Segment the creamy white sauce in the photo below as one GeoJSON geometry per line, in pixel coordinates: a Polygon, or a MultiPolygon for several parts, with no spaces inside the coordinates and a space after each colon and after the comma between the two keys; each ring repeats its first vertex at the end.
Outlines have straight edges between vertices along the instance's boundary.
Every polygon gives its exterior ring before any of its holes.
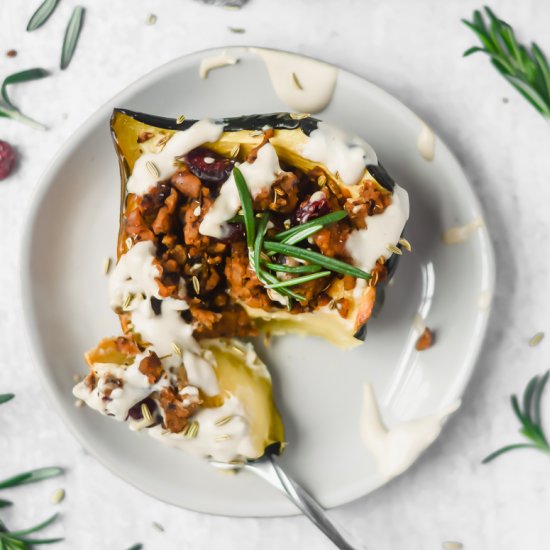
{"type": "Polygon", "coordinates": [[[474,234],[477,229],[484,227],[485,223],[482,217],[478,217],[471,222],[465,225],[452,227],[446,230],[443,234],[442,239],[444,243],[449,245],[462,243],[466,241],[474,234]]]}
{"type": "Polygon", "coordinates": [[[234,65],[240,60],[233,56],[225,50],[220,54],[213,56],[206,57],[202,59],[199,68],[199,75],[202,80],[208,78],[210,71],[219,68],[226,66],[234,65]]]}
{"type": "Polygon", "coordinates": [[[127,183],[128,192],[140,195],[145,193],[160,181],[167,179],[174,173],[174,161],[175,157],[186,154],[192,150],[208,142],[213,142],[220,138],[224,126],[218,125],[207,119],[203,119],[193,124],[189,129],[174,133],[161,151],[157,153],[147,153],[140,156],[135,163],[132,173],[127,183]]]}
{"type": "Polygon", "coordinates": [[[215,460],[225,462],[246,457],[254,457],[257,453],[252,444],[249,434],[250,417],[244,409],[241,402],[233,396],[226,396],[223,406],[215,408],[202,408],[193,416],[193,420],[199,422],[199,430],[197,436],[191,439],[186,437],[182,434],[167,433],[160,425],[146,431],[152,436],[171,446],[184,450],[192,454],[202,457],[211,457],[215,460]],[[233,417],[230,421],[220,426],[215,422],[229,416],[233,417]]]}
{"type": "Polygon", "coordinates": [[[434,159],[435,154],[436,140],[435,135],[431,128],[422,122],[421,130],[418,136],[417,141],[417,149],[420,154],[425,160],[430,161],[434,159]]]}
{"type": "Polygon", "coordinates": [[[335,88],[337,77],[337,69],[333,66],[319,61],[288,53],[266,49],[253,48],[249,50],[258,55],[264,62],[268,71],[275,92],[281,101],[297,112],[308,113],[316,113],[325,108],[331,100],[335,88]]]}
{"type": "Polygon", "coordinates": [[[98,380],[96,385],[91,391],[88,387],[85,380],[78,383],[73,389],[73,395],[82,400],[90,407],[106,415],[112,416],[117,420],[122,421],[126,420],[130,408],[150,395],[153,391],[157,391],[164,387],[170,386],[167,376],[162,377],[156,384],[150,384],[146,375],[138,371],[141,360],[149,355],[148,351],[136,356],[131,366],[124,367],[115,364],[99,363],[94,364],[93,370],[98,380]],[[121,388],[115,387],[107,380],[113,377],[120,380],[122,384],[121,388]]]}
{"type": "Polygon", "coordinates": [[[461,402],[457,400],[434,415],[400,423],[393,427],[387,428],[382,420],[373,390],[370,384],[365,384],[363,392],[363,405],[360,423],[360,431],[362,439],[369,450],[374,456],[381,474],[386,481],[404,472],[437,437],[441,431],[444,420],[459,408],[461,402]]]}
{"type": "Polygon", "coordinates": [[[409,201],[408,194],[401,186],[396,185],[393,192],[391,204],[381,213],[366,218],[367,228],[351,232],[346,243],[346,250],[353,259],[356,266],[368,272],[372,270],[380,256],[387,259],[393,254],[388,249],[388,245],[396,245],[401,237],[406,222],[409,216],[409,201]]]}
{"type": "MultiPolygon", "coordinates": [[[[227,232],[225,222],[235,215],[241,206],[240,198],[233,174],[227,180],[222,186],[219,195],[205,216],[199,228],[201,234],[217,238],[224,238],[227,232]]],[[[246,162],[238,165],[253,198],[265,189],[269,189],[281,170],[277,154],[272,145],[268,142],[261,147],[258,151],[256,160],[252,163],[246,162]]]]}
{"type": "Polygon", "coordinates": [[[158,286],[155,280],[159,275],[157,266],[153,264],[155,245],[151,242],[145,241],[136,244],[125,254],[120,259],[112,274],[110,284],[110,300],[112,308],[121,308],[125,303],[129,291],[134,295],[134,299],[127,305],[126,310],[131,311],[134,330],[141,335],[144,341],[151,344],[151,349],[155,351],[159,357],[165,357],[162,364],[168,367],[175,367],[184,364],[191,384],[200,388],[208,395],[215,395],[219,392],[212,359],[203,357],[209,352],[203,351],[193,336],[193,327],[184,321],[180,313],[188,308],[186,301],[167,298],[161,301],[161,315],[154,315],[150,298],[155,297],[159,300],[158,286]],[[178,355],[174,350],[175,345],[181,350],[182,356],[178,355]]]}
{"type": "Polygon", "coordinates": [[[354,185],[360,180],[364,173],[367,164],[377,164],[377,156],[372,147],[365,141],[355,136],[352,137],[340,129],[323,122],[319,122],[318,128],[311,132],[309,138],[302,147],[300,152],[304,158],[324,164],[333,174],[338,173],[342,181],[347,185],[354,185]]]}
{"type": "Polygon", "coordinates": [[[491,291],[487,290],[480,292],[478,296],[478,305],[479,309],[484,310],[488,309],[491,303],[492,299],[492,295],[491,291]]]}

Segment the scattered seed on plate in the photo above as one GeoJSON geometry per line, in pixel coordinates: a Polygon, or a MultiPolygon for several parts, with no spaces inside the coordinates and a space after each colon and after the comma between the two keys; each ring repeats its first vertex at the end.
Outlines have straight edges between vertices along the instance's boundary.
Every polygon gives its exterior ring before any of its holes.
{"type": "Polygon", "coordinates": [[[103,262],[103,272],[106,276],[109,273],[111,266],[112,261],[110,257],[106,257],[103,262]]]}
{"type": "Polygon", "coordinates": [[[236,144],[232,149],[230,154],[231,158],[236,158],[239,153],[240,149],[240,145],[236,144]]]}
{"type": "Polygon", "coordinates": [[[232,27],[228,27],[228,30],[233,33],[238,34],[242,34],[246,32],[247,31],[243,28],[232,27]]]}
{"type": "Polygon", "coordinates": [[[13,49],[11,49],[7,51],[5,55],[9,58],[13,58],[17,56],[18,53],[17,50],[13,49]]]}
{"type": "Polygon", "coordinates": [[[294,84],[297,89],[302,90],[303,90],[303,87],[295,72],[292,72],[292,79],[294,84]]]}
{"type": "Polygon", "coordinates": [[[302,120],[311,116],[310,115],[309,113],[290,113],[290,118],[292,118],[294,120],[302,120]]]}
{"type": "Polygon", "coordinates": [[[442,545],[443,550],[460,550],[463,548],[463,544],[461,542],[455,541],[444,541],[442,545]]]}
{"type": "Polygon", "coordinates": [[[529,346],[531,347],[535,347],[544,339],[545,333],[543,332],[538,332],[532,336],[529,341],[529,346]]]}
{"type": "Polygon", "coordinates": [[[76,399],[74,402],[74,406],[78,408],[82,407],[86,404],[85,403],[84,401],[80,399],[76,399]]]}
{"type": "Polygon", "coordinates": [[[53,494],[51,498],[52,505],[53,504],[58,504],[64,500],[65,496],[65,490],[61,488],[58,488],[53,494]]]}
{"type": "Polygon", "coordinates": [[[159,523],[155,521],[153,521],[152,524],[153,527],[157,530],[161,532],[164,532],[165,530],[163,526],[159,523]]]}
{"type": "Polygon", "coordinates": [[[229,434],[221,434],[215,437],[216,442],[217,441],[226,441],[231,439],[231,435],[229,434]]]}
{"type": "Polygon", "coordinates": [[[179,115],[177,119],[176,118],[176,123],[179,125],[183,123],[184,122],[186,118],[185,115],[179,115]]]}
{"type": "Polygon", "coordinates": [[[154,14],[149,14],[146,19],[146,24],[152,26],[150,25],[154,25],[157,21],[157,16],[154,14]]]}

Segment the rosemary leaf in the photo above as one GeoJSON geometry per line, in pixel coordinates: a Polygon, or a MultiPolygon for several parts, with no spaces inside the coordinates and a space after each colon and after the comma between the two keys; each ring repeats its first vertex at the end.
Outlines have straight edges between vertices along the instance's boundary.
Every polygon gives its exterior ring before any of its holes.
{"type": "Polygon", "coordinates": [[[509,451],[517,449],[526,448],[537,449],[536,445],[530,444],[511,444],[500,449],[490,454],[482,460],[482,464],[486,464],[501,455],[509,451]]]}
{"type": "Polygon", "coordinates": [[[322,267],[316,264],[311,264],[295,266],[290,266],[274,263],[268,262],[264,265],[273,271],[283,272],[290,273],[312,273],[320,271],[322,267]]]}
{"type": "Polygon", "coordinates": [[[536,376],[531,379],[524,390],[521,409],[517,395],[512,395],[511,400],[512,408],[521,425],[520,432],[528,441],[528,443],[518,443],[505,446],[490,454],[483,459],[482,463],[488,463],[503,454],[512,450],[526,448],[535,449],[545,453],[550,454],[550,447],[541,422],[541,400],[543,392],[550,376],[550,371],[548,371],[542,376],[536,376]]]}
{"type": "Polygon", "coordinates": [[[6,77],[3,82],[1,88],[1,93],[3,101],[10,107],[14,109],[16,108],[9,97],[7,91],[7,87],[10,85],[40,79],[46,77],[49,73],[45,69],[39,68],[33,68],[12,74],[6,77]]]}
{"type": "Polygon", "coordinates": [[[498,18],[490,8],[486,7],[485,12],[488,22],[484,20],[484,15],[478,9],[474,12],[472,21],[463,20],[464,24],[474,32],[482,43],[482,47],[473,47],[466,50],[463,56],[468,56],[474,53],[481,52],[489,55],[493,65],[511,85],[545,117],[550,119],[550,67],[546,58],[538,46],[534,42],[530,49],[518,42],[513,29],[509,24],[498,18]]]}
{"type": "Polygon", "coordinates": [[[256,234],[254,245],[253,260],[253,264],[256,274],[261,281],[262,278],[262,271],[260,259],[261,259],[261,253],[265,234],[269,220],[269,214],[262,214],[258,226],[256,234]]]}
{"type": "Polygon", "coordinates": [[[13,504],[11,501],[3,499],[0,499],[0,508],[3,508],[11,506],[13,504]]]}
{"type": "Polygon", "coordinates": [[[19,121],[37,129],[45,129],[45,126],[25,115],[13,104],[8,94],[8,86],[19,83],[26,82],[43,78],[49,75],[47,71],[41,68],[34,68],[15,73],[5,78],[0,88],[0,93],[3,103],[0,102],[0,117],[4,117],[19,121]]]}
{"type": "Polygon", "coordinates": [[[13,394],[10,393],[6,394],[0,394],[0,404],[6,403],[7,402],[14,398],[16,396],[13,394]]]}
{"type": "Polygon", "coordinates": [[[143,544],[139,543],[138,543],[127,549],[128,550],[142,550],[143,548],[143,544]]]}
{"type": "Polygon", "coordinates": [[[64,469],[57,467],[45,467],[19,474],[7,479],[0,481],[0,489],[4,489],[21,485],[31,483],[58,476],[64,473],[64,469]]]}
{"type": "MultiPolygon", "coordinates": [[[[280,294],[287,297],[292,298],[298,301],[305,301],[305,297],[293,292],[286,288],[280,288],[276,291],[280,294]]],[[[269,284],[274,284],[280,281],[274,275],[268,272],[264,271],[263,275],[269,284]]]]}
{"type": "Polygon", "coordinates": [[[247,243],[249,250],[253,249],[255,240],[255,223],[254,214],[251,195],[243,175],[242,174],[238,167],[233,167],[233,173],[234,179],[237,187],[244,215],[245,228],[247,243]]]}
{"type": "Polygon", "coordinates": [[[327,270],[294,278],[277,282],[266,286],[266,288],[275,289],[298,285],[314,280],[325,277],[332,272],[327,270]]]}
{"type": "Polygon", "coordinates": [[[60,67],[63,70],[68,67],[74,54],[81,31],[84,20],[85,9],[81,6],[76,6],[72,13],[66,28],[62,48],[60,67]]]}
{"type": "Polygon", "coordinates": [[[291,245],[296,244],[306,239],[319,231],[323,226],[319,224],[300,230],[282,240],[282,243],[291,245]]]}
{"type": "Polygon", "coordinates": [[[27,25],[26,29],[28,32],[33,31],[37,29],[43,25],[49,18],[57,7],[59,0],[44,0],[37,9],[31,17],[27,25]]]}
{"type": "Polygon", "coordinates": [[[271,251],[283,254],[287,256],[296,258],[315,263],[326,269],[343,274],[347,274],[357,278],[370,279],[371,275],[364,271],[351,265],[336,259],[328,257],[316,252],[298,247],[281,243],[270,241],[265,241],[264,246],[267,251],[271,251]]]}
{"type": "Polygon", "coordinates": [[[277,234],[274,239],[278,241],[282,241],[298,232],[318,225],[325,226],[341,220],[347,216],[347,212],[343,210],[339,211],[333,212],[310,221],[290,228],[277,234]]]}
{"type": "Polygon", "coordinates": [[[56,513],[44,521],[40,523],[33,527],[27,529],[15,531],[11,531],[10,534],[12,536],[18,537],[34,533],[45,528],[54,522],[58,518],[58,514],[56,513]]]}

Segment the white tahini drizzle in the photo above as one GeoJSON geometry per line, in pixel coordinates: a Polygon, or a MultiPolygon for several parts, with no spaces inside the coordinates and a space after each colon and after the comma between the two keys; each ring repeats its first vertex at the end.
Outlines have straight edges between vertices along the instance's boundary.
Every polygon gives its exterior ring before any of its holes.
{"type": "Polygon", "coordinates": [[[199,68],[199,75],[202,80],[208,78],[209,72],[214,69],[219,68],[230,65],[234,65],[240,60],[233,56],[225,50],[222,53],[214,56],[209,56],[202,59],[199,68]]]}
{"type": "Polygon", "coordinates": [[[388,429],[382,421],[373,390],[370,384],[365,384],[363,398],[363,407],[360,422],[360,431],[362,439],[375,458],[380,472],[385,480],[391,479],[406,470],[418,457],[437,437],[441,430],[443,421],[460,407],[459,399],[437,413],[433,415],[401,423],[388,429]]]}
{"type": "Polygon", "coordinates": [[[338,172],[341,179],[346,185],[355,185],[363,175],[367,164],[377,164],[377,156],[372,147],[365,141],[356,136],[351,137],[340,129],[319,121],[317,129],[313,130],[300,152],[307,159],[322,163],[333,173],[338,172]]]}
{"type": "Polygon", "coordinates": [[[161,426],[150,428],[147,432],[152,436],[159,439],[164,443],[201,457],[210,456],[216,461],[228,462],[238,457],[255,457],[257,453],[248,434],[250,424],[252,419],[244,409],[241,402],[233,396],[228,396],[221,407],[213,408],[202,408],[193,416],[193,420],[197,421],[200,427],[197,436],[192,439],[186,438],[183,434],[169,433],[164,433],[161,426]],[[218,426],[215,421],[232,416],[230,421],[218,426]]]}
{"type": "Polygon", "coordinates": [[[471,221],[470,223],[460,226],[451,227],[444,232],[442,238],[444,243],[449,245],[462,243],[468,240],[475,232],[478,229],[485,226],[483,218],[481,216],[471,221]]]}
{"type": "Polygon", "coordinates": [[[190,128],[175,133],[160,152],[143,154],[137,159],[132,173],[127,183],[128,192],[140,195],[144,194],[159,181],[166,179],[174,173],[174,158],[187,153],[204,143],[216,141],[222,135],[223,127],[207,119],[203,119],[193,124],[190,128]],[[155,168],[158,171],[158,178],[155,172],[155,168]]]}
{"type": "Polygon", "coordinates": [[[434,160],[435,152],[436,140],[435,135],[432,129],[424,123],[422,123],[422,127],[417,139],[417,149],[420,154],[425,160],[430,161],[434,160]]]}
{"type": "Polygon", "coordinates": [[[155,280],[158,275],[158,269],[154,262],[154,243],[144,241],[135,244],[120,260],[114,270],[110,283],[110,299],[112,308],[121,308],[124,304],[129,291],[135,296],[125,309],[132,312],[132,321],[135,331],[141,335],[144,341],[149,343],[159,357],[164,357],[163,364],[167,367],[179,366],[183,360],[190,384],[200,388],[208,395],[215,395],[219,392],[216,376],[212,365],[213,359],[208,352],[202,349],[193,337],[193,327],[184,321],[180,312],[188,308],[186,301],[169,298],[162,299],[160,315],[155,315],[151,303],[151,297],[159,298],[158,286],[155,280]],[[175,352],[176,345],[181,352],[182,356],[175,352]]]}
{"type": "Polygon", "coordinates": [[[367,228],[354,231],[350,234],[346,243],[346,249],[353,259],[356,266],[368,272],[375,266],[377,259],[381,256],[387,259],[393,254],[388,249],[388,245],[395,245],[399,240],[406,222],[409,216],[409,201],[408,194],[401,186],[396,185],[393,192],[391,204],[380,214],[366,217],[367,228]]]}
{"type": "Polygon", "coordinates": [[[333,66],[319,61],[288,53],[273,50],[257,48],[251,48],[250,51],[258,55],[265,63],[275,92],[282,102],[298,112],[311,113],[319,112],[327,106],[331,100],[335,88],[337,77],[337,69],[333,66]]]}
{"type": "Polygon", "coordinates": [[[73,395],[82,400],[90,407],[106,415],[112,416],[117,420],[122,421],[126,420],[130,408],[147,397],[153,392],[169,385],[168,379],[165,375],[155,384],[150,384],[146,375],[140,372],[139,367],[142,359],[149,355],[148,351],[136,356],[131,366],[123,367],[119,365],[106,363],[96,363],[93,367],[94,373],[98,380],[96,385],[91,391],[84,380],[78,383],[73,389],[73,395]],[[115,387],[110,380],[114,378],[121,381],[122,387],[115,387]]]}
{"type": "MultiPolygon", "coordinates": [[[[201,223],[199,230],[201,234],[217,238],[223,238],[226,234],[225,222],[235,215],[241,205],[240,199],[234,178],[232,174],[222,186],[220,193],[201,223]]],[[[244,162],[239,166],[252,196],[256,196],[265,189],[269,189],[281,170],[277,154],[272,145],[268,142],[261,147],[258,151],[256,160],[252,163],[244,162]]]]}

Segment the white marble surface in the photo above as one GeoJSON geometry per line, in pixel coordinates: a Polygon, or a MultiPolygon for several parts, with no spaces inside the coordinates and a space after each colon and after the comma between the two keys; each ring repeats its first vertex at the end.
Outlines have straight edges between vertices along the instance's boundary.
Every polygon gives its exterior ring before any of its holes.
{"type": "MultiPolygon", "coordinates": [[[[184,511],[157,502],[115,478],[81,449],[45,400],[30,361],[18,299],[18,249],[27,206],[38,177],[65,139],[103,102],[144,73],[166,61],[198,49],[229,44],[250,44],[283,48],[309,54],[343,66],[382,86],[416,110],[452,147],[473,182],[486,209],[486,220],[495,244],[498,270],[496,303],[483,353],[459,413],[449,422],[442,436],[409,472],[376,493],[334,511],[338,520],[371,549],[439,549],[445,540],[460,540],[466,549],[540,549],[548,547],[549,457],[535,452],[518,451],[484,467],[479,461],[487,452],[518,438],[507,396],[522,389],[529,377],[548,368],[550,338],[531,349],[526,342],[536,331],[550,331],[547,312],[550,307],[548,240],[550,192],[550,127],[492,70],[482,55],[463,61],[461,52],[474,43],[472,35],[458,22],[480,4],[470,0],[390,0],[383,2],[352,0],[254,0],[242,11],[229,11],[186,0],[81,1],[88,7],[85,28],[72,66],[62,74],[57,67],[64,25],[75,1],[64,0],[49,24],[33,34],[23,31],[37,1],[1,0],[0,5],[0,76],[35,65],[52,69],[53,77],[13,89],[12,96],[26,112],[51,126],[46,134],[0,118],[0,138],[15,144],[22,158],[17,174],[0,184],[0,341],[1,350],[0,392],[15,391],[17,398],[0,409],[0,478],[27,468],[58,464],[69,470],[63,478],[7,492],[18,504],[1,514],[8,524],[20,528],[53,512],[50,496],[58,486],[67,489],[67,499],[57,507],[64,517],[50,532],[63,534],[67,541],[54,548],[121,550],[141,541],[147,549],[271,549],[332,548],[304,519],[237,519],[212,517],[184,511]],[[3,52],[14,47],[20,54],[14,59],[5,59],[3,52]],[[159,16],[155,26],[144,25],[149,12],[159,16]],[[246,34],[230,34],[228,26],[246,28],[246,34]],[[153,529],[152,520],[165,525],[165,533],[153,529]]],[[[493,0],[496,12],[514,23],[521,39],[535,39],[550,53],[550,4],[535,0],[493,0]]]]}

